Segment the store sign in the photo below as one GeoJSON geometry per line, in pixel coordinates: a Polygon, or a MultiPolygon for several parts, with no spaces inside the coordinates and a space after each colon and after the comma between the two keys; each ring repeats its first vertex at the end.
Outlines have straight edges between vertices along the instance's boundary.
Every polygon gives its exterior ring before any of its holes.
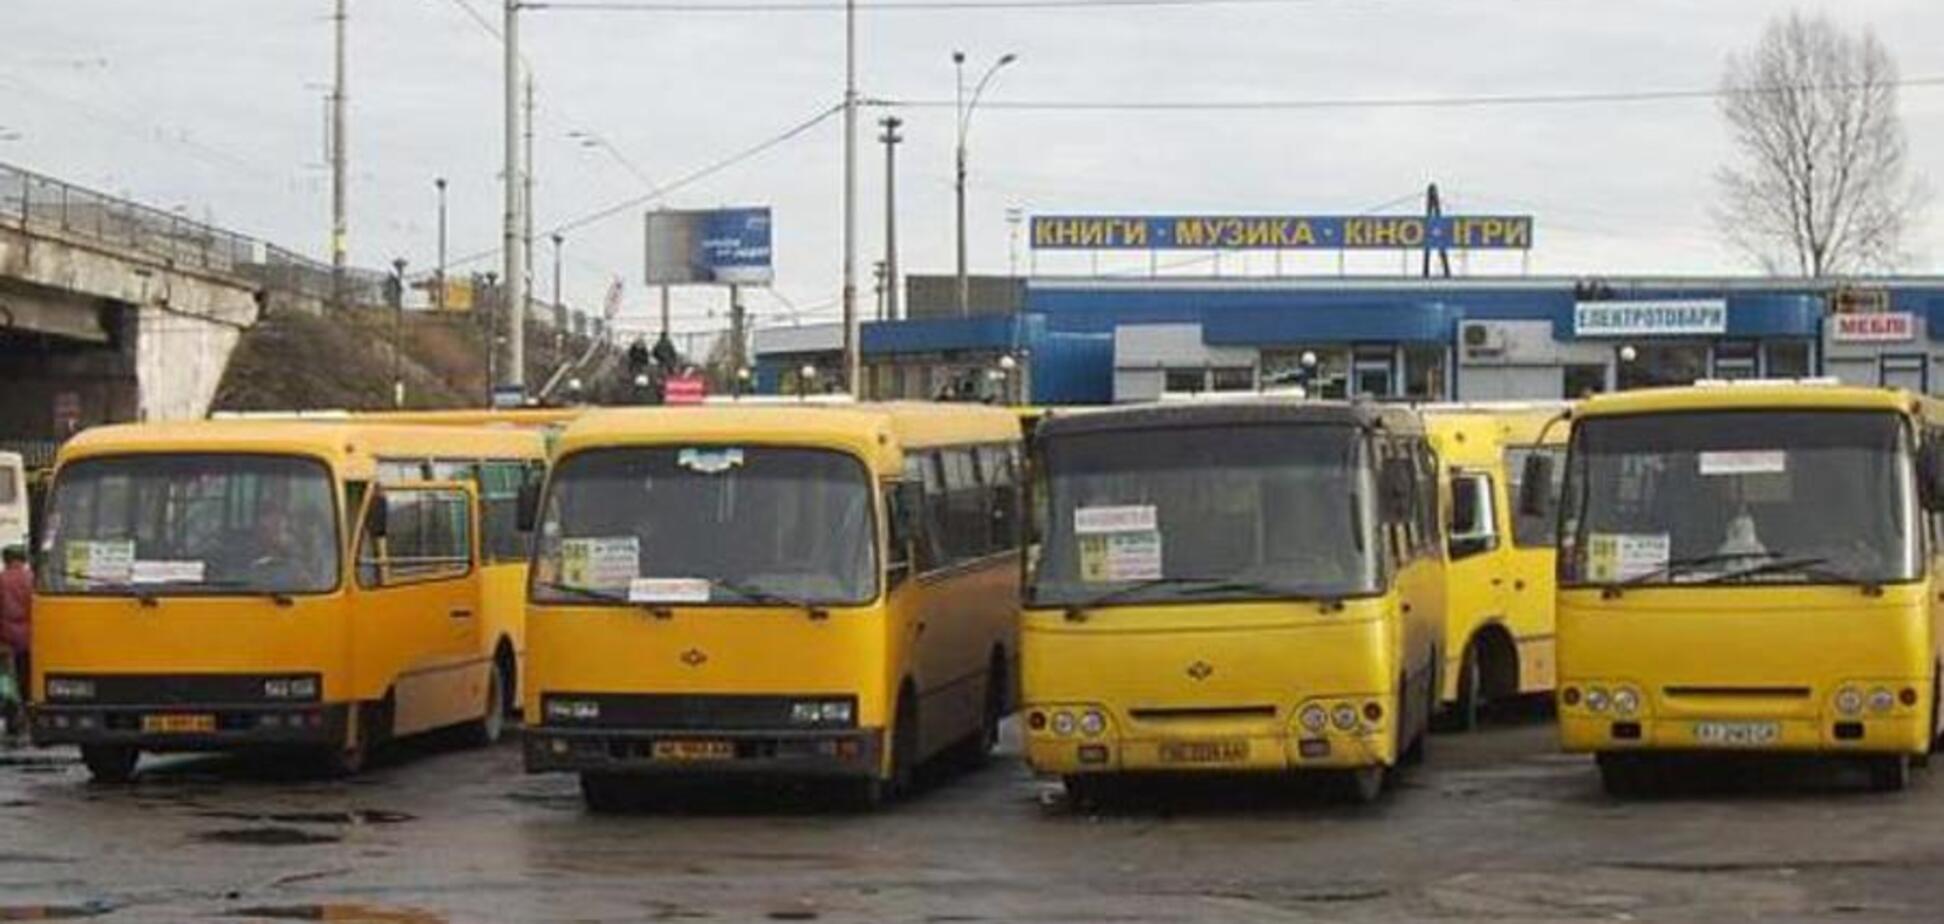
{"type": "Polygon", "coordinates": [[[1916,336],[1914,314],[1907,312],[1881,312],[1873,313],[1831,315],[1829,319],[1831,327],[1831,339],[1836,342],[1852,343],[1873,342],[1904,342],[1914,340],[1916,336]]]}
{"type": "Polygon", "coordinates": [[[1032,247],[1041,250],[1294,250],[1471,249],[1526,250],[1532,247],[1533,219],[1530,215],[1352,216],[1314,215],[1089,216],[1034,216],[1031,225],[1032,247]]]}
{"type": "Polygon", "coordinates": [[[1574,333],[1582,337],[1684,336],[1725,334],[1727,328],[1727,304],[1725,299],[1580,302],[1575,305],[1574,333]]]}

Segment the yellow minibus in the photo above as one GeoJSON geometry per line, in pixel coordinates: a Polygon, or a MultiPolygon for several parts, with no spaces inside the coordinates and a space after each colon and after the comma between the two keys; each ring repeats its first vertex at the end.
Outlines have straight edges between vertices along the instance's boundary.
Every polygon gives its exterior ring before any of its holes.
{"type": "Polygon", "coordinates": [[[1398,406],[1233,398],[1048,415],[1037,431],[1031,506],[1043,532],[1028,579],[1021,629],[1026,756],[1035,772],[1062,777],[1071,799],[1086,803],[1121,774],[1330,770],[1355,801],[1377,799],[1392,767],[1421,755],[1429,719],[1437,704],[1444,632],[1444,554],[1434,457],[1417,412],[1398,406]]]}
{"type": "Polygon", "coordinates": [[[1441,720],[1447,730],[1461,731],[1475,728],[1482,707],[1491,701],[1553,691],[1555,675],[1554,546],[1556,483],[1544,495],[1546,506],[1536,515],[1524,515],[1517,504],[1526,457],[1537,452],[1563,459],[1567,427],[1564,403],[1488,403],[1421,406],[1432,444],[1439,457],[1447,502],[1447,626],[1441,720]]]}
{"type": "MultiPolygon", "coordinates": [[[[1651,785],[1672,753],[1813,754],[1854,759],[1867,766],[1874,789],[1904,787],[1914,760],[1928,755],[1938,729],[1939,608],[1934,562],[1944,417],[1935,401],[1896,391],[1807,382],[1754,382],[1646,390],[1591,398],[1574,411],[1561,503],[1558,573],[1559,727],[1565,750],[1595,754],[1605,788],[1619,795],[1651,785]]],[[[1544,479],[1545,459],[1528,462],[1527,490],[1544,479]]]]}
{"type": "Polygon", "coordinates": [[[142,752],[307,749],[335,772],[355,772],[373,747],[391,737],[462,724],[482,743],[498,738],[518,673],[519,611],[489,613],[487,587],[525,572],[517,523],[518,481],[538,475],[545,453],[538,433],[506,428],[429,427],[351,422],[238,420],[116,426],[89,430],[65,444],[57,460],[38,557],[32,734],[41,745],[76,744],[95,780],[128,780],[142,752]]]}
{"type": "Polygon", "coordinates": [[[1014,698],[1019,567],[1019,423],[1010,412],[973,405],[895,403],[840,405],[722,405],[592,412],[565,429],[544,497],[531,499],[539,530],[530,585],[526,766],[530,772],[576,772],[587,804],[597,812],[630,806],[664,777],[793,776],[842,781],[868,805],[902,789],[920,764],[949,750],[977,760],[989,751],[1014,698]]]}

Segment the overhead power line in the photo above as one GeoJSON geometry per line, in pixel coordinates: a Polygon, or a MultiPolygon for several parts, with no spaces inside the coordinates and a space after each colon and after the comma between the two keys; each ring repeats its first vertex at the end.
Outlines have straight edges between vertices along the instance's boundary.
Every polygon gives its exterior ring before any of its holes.
{"type": "MultiPolygon", "coordinates": [[[[1243,100],[982,100],[981,109],[1063,112],[1185,111],[1190,112],[1435,108],[1635,103],[1674,100],[1711,99],[1744,92],[1775,93],[1862,88],[1861,83],[1814,84],[1650,90],[1471,95],[1463,96],[1330,98],[1243,100]]],[[[876,107],[929,108],[954,108],[956,101],[948,99],[878,99],[867,99],[862,104],[876,107]]],[[[1944,86],[1944,76],[1924,76],[1888,82],[1890,86],[1912,88],[1944,86]]]]}
{"type": "MultiPolygon", "coordinates": [[[[565,233],[639,208],[754,158],[803,134],[842,111],[842,104],[833,104],[781,132],[714,162],[696,169],[652,190],[560,223],[546,230],[546,234],[565,233]]],[[[492,257],[500,253],[499,247],[465,255],[449,262],[449,266],[464,265],[492,257]]]]}
{"type": "MultiPolygon", "coordinates": [[[[1096,8],[1143,8],[1285,5],[1320,2],[1316,0],[860,0],[854,5],[857,10],[892,12],[963,11],[993,10],[998,11],[1066,10],[1096,8]]],[[[524,10],[668,13],[825,13],[846,11],[845,3],[826,0],[726,0],[720,3],[702,0],[533,0],[521,3],[524,10]]]]}

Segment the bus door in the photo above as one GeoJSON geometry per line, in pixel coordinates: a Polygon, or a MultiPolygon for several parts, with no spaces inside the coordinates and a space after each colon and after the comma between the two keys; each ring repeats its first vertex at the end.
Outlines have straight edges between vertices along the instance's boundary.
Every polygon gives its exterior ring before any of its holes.
{"type": "MultiPolygon", "coordinates": [[[[1506,618],[1511,600],[1510,576],[1505,572],[1510,555],[1510,538],[1501,522],[1499,497],[1504,488],[1497,476],[1488,469],[1465,468],[1452,470],[1449,477],[1448,568],[1449,585],[1458,591],[1451,598],[1453,622],[1471,626],[1473,631],[1485,621],[1506,618]]],[[[1444,652],[1446,658],[1457,659],[1463,652],[1456,650],[1444,652]]],[[[1465,639],[1453,639],[1453,645],[1465,644],[1465,639]]]]}
{"type": "Polygon", "coordinates": [[[480,588],[476,499],[470,485],[436,483],[410,486],[388,486],[372,491],[366,502],[357,548],[357,595],[351,616],[354,669],[360,695],[377,698],[389,690],[394,695],[391,734],[403,735],[477,718],[485,703],[485,663],[480,636],[480,588]]]}
{"type": "Polygon", "coordinates": [[[1511,547],[1506,570],[1509,598],[1505,617],[1519,645],[1521,659],[1520,684],[1524,692],[1550,691],[1554,686],[1555,582],[1556,510],[1565,468],[1563,444],[1520,446],[1506,449],[1507,504],[1504,512],[1509,526],[1504,539],[1511,547]],[[1518,500],[1527,457],[1537,452],[1553,457],[1552,478],[1541,509],[1530,513],[1520,510],[1518,500]]]}

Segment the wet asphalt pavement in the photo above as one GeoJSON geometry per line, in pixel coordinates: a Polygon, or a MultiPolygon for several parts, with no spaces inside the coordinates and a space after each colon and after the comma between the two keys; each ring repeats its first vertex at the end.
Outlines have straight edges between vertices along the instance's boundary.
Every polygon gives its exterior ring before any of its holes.
{"type": "Polygon", "coordinates": [[[0,921],[51,917],[117,921],[946,921],[1639,920],[1940,920],[1944,899],[1944,768],[1918,772],[1909,792],[1875,796],[1845,772],[1824,767],[1709,770],[1702,785],[1624,804],[1602,795],[1590,760],[1559,755],[1544,719],[1512,717],[1473,735],[1435,737],[1428,765],[1413,769],[1380,805],[1360,809],[1332,804],[1316,785],[1221,783],[1143,787],[1096,811],[1076,811],[1008,754],[874,815],[848,814],[822,792],[731,788],[686,794],[643,814],[609,818],[584,812],[572,776],[523,776],[516,745],[478,751],[415,743],[355,781],[314,781],[226,758],[150,759],[132,787],[96,788],[66,753],[0,750],[0,921]]]}

